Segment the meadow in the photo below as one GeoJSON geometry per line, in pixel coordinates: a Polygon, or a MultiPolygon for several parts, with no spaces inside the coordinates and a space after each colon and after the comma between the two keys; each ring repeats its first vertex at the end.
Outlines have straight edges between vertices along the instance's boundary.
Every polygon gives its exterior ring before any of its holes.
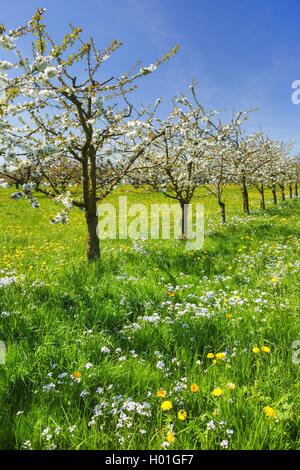
{"type": "MultiPolygon", "coordinates": [[[[0,189],[0,339],[6,343],[6,363],[0,366],[0,449],[7,449],[274,449],[300,449],[300,369],[293,343],[300,339],[299,291],[300,279],[300,199],[288,200],[274,208],[269,192],[266,211],[260,211],[258,193],[250,190],[251,216],[243,216],[240,191],[234,187],[226,189],[228,224],[221,226],[216,200],[200,188],[195,200],[204,204],[206,233],[204,247],[198,251],[186,251],[183,241],[102,241],[102,261],[86,263],[84,213],[76,209],[70,212],[70,225],[50,225],[48,219],[58,211],[58,205],[39,195],[40,209],[33,210],[26,200],[14,201],[9,197],[13,190],[0,189]]],[[[160,194],[122,186],[107,199],[114,204],[120,194],[126,194],[131,202],[167,202],[160,194]]]]}

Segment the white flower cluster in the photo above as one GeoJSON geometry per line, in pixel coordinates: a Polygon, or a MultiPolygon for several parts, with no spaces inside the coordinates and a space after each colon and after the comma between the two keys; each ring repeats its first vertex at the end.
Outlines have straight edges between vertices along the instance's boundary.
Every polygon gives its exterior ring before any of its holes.
{"type": "Polygon", "coordinates": [[[16,192],[15,192],[11,194],[11,199],[16,200],[20,199],[24,197],[25,197],[25,193],[20,191],[16,192]]]}
{"type": "Polygon", "coordinates": [[[4,61],[0,61],[0,70],[8,70],[13,68],[15,66],[12,63],[5,60],[4,61]]]}
{"type": "Polygon", "coordinates": [[[153,64],[150,64],[150,65],[146,67],[142,67],[140,70],[141,75],[142,74],[146,74],[151,73],[157,69],[157,66],[153,64]]]}
{"type": "Polygon", "coordinates": [[[11,37],[10,37],[6,35],[1,35],[0,38],[0,48],[8,50],[12,50],[16,48],[16,46],[11,37]]]}
{"type": "Polygon", "coordinates": [[[0,180],[0,188],[4,189],[8,189],[9,188],[9,184],[5,181],[4,180],[0,180]]]}
{"type": "Polygon", "coordinates": [[[68,210],[72,209],[73,205],[71,193],[69,192],[66,193],[61,195],[56,198],[57,201],[62,203],[65,207],[68,210]]]}
{"type": "Polygon", "coordinates": [[[67,224],[69,220],[69,216],[68,212],[64,211],[61,212],[55,215],[55,217],[50,220],[50,222],[52,225],[59,224],[59,223],[65,225],[63,224],[67,224]]]}
{"type": "Polygon", "coordinates": [[[31,69],[34,70],[43,71],[48,68],[50,64],[53,59],[53,57],[49,55],[50,56],[42,56],[40,55],[36,57],[32,65],[31,69]]]}
{"type": "Polygon", "coordinates": [[[0,287],[7,287],[13,285],[11,284],[16,284],[18,282],[18,278],[15,276],[10,276],[12,277],[6,276],[2,278],[0,278],[0,287]]]}

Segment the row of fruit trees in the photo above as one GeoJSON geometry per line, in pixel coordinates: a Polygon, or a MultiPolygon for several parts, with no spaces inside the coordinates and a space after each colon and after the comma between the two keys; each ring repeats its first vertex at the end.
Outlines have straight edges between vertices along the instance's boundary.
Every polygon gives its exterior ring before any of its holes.
{"type": "Polygon", "coordinates": [[[276,204],[278,191],[284,200],[287,189],[290,197],[297,196],[300,177],[299,159],[291,157],[291,144],[272,140],[262,131],[248,135],[243,127],[249,116],[249,112],[236,112],[227,120],[217,111],[206,110],[197,98],[196,87],[193,83],[188,92],[173,99],[171,112],[164,120],[160,115],[161,98],[150,107],[132,105],[130,97],[143,77],[149,75],[178,52],[179,46],[175,47],[153,64],[146,66],[139,64],[119,77],[108,75],[103,79],[106,62],[123,44],[114,40],[105,50],[99,50],[92,39],[84,40],[82,29],[72,26],[60,44],[55,42],[47,30],[44,20],[45,10],[39,9],[28,23],[11,31],[0,25],[0,46],[4,56],[0,63],[0,173],[2,184],[23,185],[22,190],[13,194],[14,198],[26,197],[36,209],[40,206],[34,194],[38,192],[61,201],[66,209],[57,216],[56,221],[66,222],[68,210],[75,206],[84,209],[88,235],[87,257],[90,261],[100,257],[100,246],[97,234],[97,204],[105,199],[125,178],[135,184],[150,186],[167,197],[177,200],[181,207],[183,221],[185,216],[184,206],[191,202],[197,188],[203,185],[219,204],[222,223],[226,221],[224,190],[228,184],[237,184],[241,190],[244,212],[250,213],[248,189],[253,185],[259,192],[262,210],[265,208],[265,189],[270,187],[276,204]],[[26,49],[31,43],[31,54],[23,54],[26,49]],[[77,189],[70,193],[70,187],[77,189]]]}

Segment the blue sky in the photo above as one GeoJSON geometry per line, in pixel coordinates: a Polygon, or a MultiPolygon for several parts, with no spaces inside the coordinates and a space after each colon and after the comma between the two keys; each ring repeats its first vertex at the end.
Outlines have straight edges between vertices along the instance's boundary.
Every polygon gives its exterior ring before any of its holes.
{"type": "Polygon", "coordinates": [[[66,31],[69,23],[83,27],[88,35],[93,35],[99,48],[104,48],[113,38],[125,42],[122,50],[106,63],[107,76],[116,71],[126,71],[139,58],[147,66],[177,43],[182,47],[180,53],[149,77],[143,79],[135,99],[150,104],[158,97],[163,98],[162,114],[169,111],[171,98],[180,91],[187,92],[192,79],[196,78],[198,85],[198,95],[206,106],[213,109],[244,110],[259,108],[251,117],[248,127],[250,131],[262,128],[273,138],[285,140],[291,139],[296,142],[295,151],[300,151],[300,107],[291,103],[292,82],[300,78],[300,51],[299,30],[300,0],[97,0],[1,0],[1,21],[9,27],[14,27],[29,19],[35,9],[42,6],[47,8],[47,23],[54,37],[61,38],[66,31]]]}

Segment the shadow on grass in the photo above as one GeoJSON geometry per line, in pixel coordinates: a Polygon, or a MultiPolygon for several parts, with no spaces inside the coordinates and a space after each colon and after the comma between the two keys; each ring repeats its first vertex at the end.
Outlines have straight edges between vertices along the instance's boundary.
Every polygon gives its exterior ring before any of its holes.
{"type": "Polygon", "coordinates": [[[258,246],[269,241],[281,243],[285,243],[290,237],[300,237],[300,230],[296,227],[286,226],[278,223],[278,218],[285,219],[292,212],[289,206],[287,210],[270,209],[268,212],[276,217],[273,222],[266,222],[263,218],[253,221],[249,219],[248,223],[235,225],[231,224],[227,226],[221,227],[219,231],[212,232],[205,241],[204,248],[199,251],[194,252],[192,257],[191,252],[185,251],[166,250],[161,253],[151,252],[151,262],[167,275],[175,282],[176,278],[172,275],[171,270],[174,272],[183,272],[186,274],[195,274],[199,273],[202,276],[209,276],[222,273],[222,267],[232,263],[232,259],[237,256],[239,248],[243,245],[246,252],[252,250],[258,246]]]}
{"type": "Polygon", "coordinates": [[[0,387],[4,386],[4,380],[6,381],[5,388],[5,393],[1,394],[1,425],[2,433],[0,430],[0,450],[12,450],[16,448],[16,435],[15,437],[16,426],[17,412],[21,411],[26,413],[28,407],[31,403],[33,399],[34,389],[34,384],[30,378],[25,376],[26,377],[16,377],[14,380],[7,377],[3,378],[3,381],[0,387]]]}

